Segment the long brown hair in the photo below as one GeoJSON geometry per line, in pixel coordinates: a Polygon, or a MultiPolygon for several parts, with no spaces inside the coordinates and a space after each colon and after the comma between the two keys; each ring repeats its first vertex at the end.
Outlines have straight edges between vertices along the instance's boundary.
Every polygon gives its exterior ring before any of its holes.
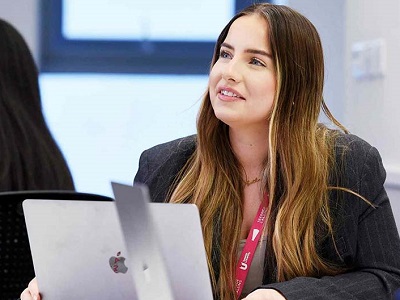
{"type": "MultiPolygon", "coordinates": [[[[332,222],[328,204],[329,176],[334,164],[334,147],[335,133],[317,122],[321,107],[332,122],[344,129],[330,113],[323,100],[324,67],[322,46],[316,29],[306,18],[288,7],[268,4],[254,4],[236,15],[224,28],[217,41],[212,62],[212,67],[218,59],[221,45],[225,39],[232,23],[241,16],[256,14],[261,16],[266,20],[269,27],[269,38],[277,80],[277,88],[269,126],[269,152],[264,171],[265,188],[270,194],[269,218],[267,225],[267,261],[270,268],[276,267],[273,276],[276,281],[284,281],[299,276],[318,276],[322,274],[331,275],[338,273],[340,269],[324,261],[317,252],[317,247],[315,238],[321,225],[332,235],[332,222]]],[[[214,291],[218,294],[220,299],[234,299],[234,279],[241,225],[243,218],[243,190],[241,166],[231,149],[228,132],[228,126],[215,117],[208,92],[204,96],[197,120],[197,149],[182,171],[170,198],[171,202],[190,202],[198,205],[201,215],[204,238],[214,291]],[[211,264],[215,253],[219,254],[219,266],[211,264]]]]}

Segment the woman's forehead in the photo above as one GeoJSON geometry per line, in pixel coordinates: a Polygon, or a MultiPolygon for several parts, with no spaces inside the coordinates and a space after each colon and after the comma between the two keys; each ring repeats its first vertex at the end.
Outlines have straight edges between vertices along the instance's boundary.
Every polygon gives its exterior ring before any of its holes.
{"type": "Polygon", "coordinates": [[[234,47],[243,47],[253,49],[258,49],[266,51],[270,53],[270,49],[268,36],[269,27],[267,21],[261,16],[257,14],[252,14],[239,17],[234,21],[229,29],[226,37],[223,42],[231,45],[234,47]]]}

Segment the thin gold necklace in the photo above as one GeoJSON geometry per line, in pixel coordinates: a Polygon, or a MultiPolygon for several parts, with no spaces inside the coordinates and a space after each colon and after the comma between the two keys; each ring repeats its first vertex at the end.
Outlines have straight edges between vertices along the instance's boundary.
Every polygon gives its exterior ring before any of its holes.
{"type": "Polygon", "coordinates": [[[245,185],[248,186],[249,186],[255,183],[260,181],[262,179],[257,177],[252,180],[248,180],[246,177],[246,180],[244,180],[245,185]]]}

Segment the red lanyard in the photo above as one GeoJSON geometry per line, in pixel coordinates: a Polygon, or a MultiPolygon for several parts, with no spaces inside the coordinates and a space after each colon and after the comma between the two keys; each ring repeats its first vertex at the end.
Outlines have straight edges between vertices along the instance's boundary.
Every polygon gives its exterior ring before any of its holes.
{"type": "Polygon", "coordinates": [[[269,198],[266,192],[264,198],[259,208],[248,235],[245,245],[243,249],[236,269],[236,294],[238,299],[242,292],[245,281],[254,256],[255,251],[263,229],[266,218],[268,204],[269,202],[269,198]]]}

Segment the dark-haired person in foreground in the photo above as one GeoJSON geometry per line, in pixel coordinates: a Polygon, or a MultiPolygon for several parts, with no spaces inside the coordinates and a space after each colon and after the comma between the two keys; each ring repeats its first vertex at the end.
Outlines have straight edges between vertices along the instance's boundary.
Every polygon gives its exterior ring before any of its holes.
{"type": "MultiPolygon", "coordinates": [[[[42,109],[38,78],[38,71],[31,53],[23,37],[13,26],[0,18],[0,197],[2,192],[21,191],[56,190],[74,190],[73,180],[70,171],[64,158],[45,121],[42,109]]],[[[23,242],[17,239],[15,243],[0,245],[1,250],[1,267],[3,279],[0,279],[1,284],[0,290],[4,290],[0,295],[4,296],[13,294],[18,295],[19,291],[18,282],[23,285],[24,278],[16,278],[17,272],[6,273],[7,265],[11,266],[12,257],[3,256],[14,251],[16,256],[23,248],[23,242]]],[[[4,217],[13,215],[8,204],[2,204],[1,208],[4,217]]],[[[0,233],[4,238],[7,234],[3,225],[0,233]]],[[[15,222],[15,232],[18,232],[19,223],[15,222]]],[[[4,219],[3,224],[10,223],[4,219]]],[[[29,278],[31,274],[25,274],[29,278]]]]}
{"type": "Polygon", "coordinates": [[[34,190],[73,190],[74,186],[71,174],[66,162],[44,119],[38,81],[38,71],[31,53],[25,41],[19,32],[9,23],[0,19],[0,158],[0,192],[9,191],[34,190]]]}

